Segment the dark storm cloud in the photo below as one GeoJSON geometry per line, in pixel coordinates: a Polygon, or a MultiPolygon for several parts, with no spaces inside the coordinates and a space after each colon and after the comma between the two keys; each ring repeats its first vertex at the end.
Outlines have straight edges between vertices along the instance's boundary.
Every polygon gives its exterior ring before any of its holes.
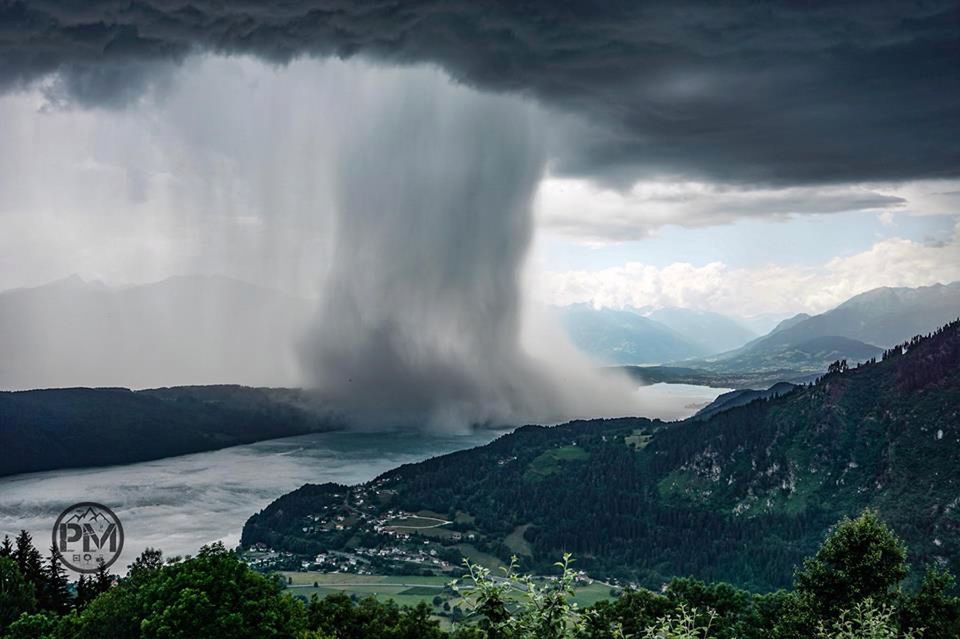
{"type": "Polygon", "coordinates": [[[281,63],[301,54],[350,56],[360,54],[396,63],[434,62],[462,81],[484,89],[516,91],[582,117],[558,138],[554,171],[628,181],[645,172],[693,174],[728,181],[786,183],[934,178],[960,175],[960,43],[960,9],[956,2],[786,3],[502,1],[492,2],[293,0],[275,3],[169,0],[139,1],[39,0],[25,3],[0,0],[0,85],[16,86],[59,70],[63,90],[82,102],[123,103],[154,82],[164,64],[173,64],[195,50],[253,54],[281,63]]]}

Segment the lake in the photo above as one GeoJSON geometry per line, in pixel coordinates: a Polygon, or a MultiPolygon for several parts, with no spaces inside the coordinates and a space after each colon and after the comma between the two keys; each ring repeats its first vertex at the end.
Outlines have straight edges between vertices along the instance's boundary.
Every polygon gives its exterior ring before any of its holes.
{"type": "Polygon", "coordinates": [[[716,388],[687,384],[656,383],[638,388],[641,404],[648,409],[647,416],[660,418],[667,421],[682,419],[693,415],[701,408],[715,400],[719,395],[734,390],[727,388],[716,388]]]}
{"type": "MultiPolygon", "coordinates": [[[[67,506],[82,501],[96,501],[113,509],[122,521],[126,538],[123,554],[112,569],[119,573],[146,547],[161,548],[167,556],[193,554],[201,545],[220,540],[229,547],[237,545],[244,521],[278,497],[306,483],[337,482],[347,484],[361,483],[397,466],[489,442],[503,432],[481,431],[466,435],[402,432],[376,433],[336,432],[273,440],[215,451],[126,465],[89,469],[76,469],[27,474],[0,479],[0,534],[15,535],[22,527],[33,533],[35,545],[46,553],[51,543],[51,528],[58,514],[67,506]]],[[[678,384],[656,384],[638,389],[649,415],[669,420],[688,416],[726,390],[678,384]]]]}

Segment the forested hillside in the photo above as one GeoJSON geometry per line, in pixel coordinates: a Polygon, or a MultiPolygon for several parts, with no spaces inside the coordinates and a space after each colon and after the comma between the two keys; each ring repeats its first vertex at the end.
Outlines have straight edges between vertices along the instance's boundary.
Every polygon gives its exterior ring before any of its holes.
{"type": "MultiPolygon", "coordinates": [[[[590,574],[618,577],[657,587],[674,575],[691,575],[763,590],[786,586],[801,558],[815,550],[832,521],[873,506],[911,546],[916,564],[932,562],[960,569],[960,322],[955,322],[930,335],[886,352],[882,360],[851,369],[839,361],[817,382],[773,399],[762,399],[706,419],[670,424],[642,419],[577,421],[553,428],[527,426],[488,445],[396,469],[362,487],[306,486],[280,499],[246,523],[242,543],[260,542],[306,554],[337,548],[380,547],[393,543],[373,522],[386,511],[441,513],[461,536],[472,536],[471,547],[505,558],[516,552],[529,569],[544,569],[563,551],[572,551],[590,574]],[[336,529],[313,526],[321,513],[352,506],[353,490],[368,495],[363,517],[345,516],[336,529]]],[[[446,539],[445,550],[469,551],[463,544],[446,539]]]]}
{"type": "Polygon", "coordinates": [[[154,389],[141,391],[112,388],[79,388],[0,392],[0,476],[34,471],[128,463],[220,448],[267,439],[333,429],[333,421],[318,411],[307,393],[297,390],[254,388],[235,386],[208,386],[154,389]]]}

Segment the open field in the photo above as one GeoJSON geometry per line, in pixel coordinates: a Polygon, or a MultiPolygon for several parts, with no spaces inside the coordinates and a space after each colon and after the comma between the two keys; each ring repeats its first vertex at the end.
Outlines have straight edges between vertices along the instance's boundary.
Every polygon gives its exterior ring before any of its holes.
{"type": "Polygon", "coordinates": [[[431,517],[415,516],[411,516],[394,519],[385,528],[403,530],[409,530],[430,529],[446,525],[452,523],[446,520],[431,517]]]}
{"type": "MultiPolygon", "coordinates": [[[[372,596],[383,601],[393,599],[397,604],[414,606],[421,602],[432,605],[434,597],[439,596],[452,606],[462,603],[459,598],[453,596],[446,586],[451,580],[444,577],[372,575],[287,571],[279,573],[286,579],[291,580],[290,593],[308,597],[315,594],[321,597],[341,592],[362,598],[372,596]]],[[[575,600],[582,608],[610,598],[610,586],[600,583],[595,583],[588,586],[577,587],[575,600]]],[[[441,611],[435,608],[436,613],[441,611]]]]}
{"type": "Polygon", "coordinates": [[[590,454],[576,445],[568,445],[546,451],[537,457],[530,463],[524,476],[527,481],[540,481],[560,471],[564,463],[589,459],[590,454]]]}
{"type": "Polygon", "coordinates": [[[527,529],[531,527],[529,523],[515,528],[504,540],[505,545],[516,555],[530,557],[533,553],[530,543],[525,540],[524,535],[527,529]]]}
{"type": "Polygon", "coordinates": [[[450,595],[443,592],[450,579],[445,577],[368,575],[310,572],[300,572],[287,571],[279,573],[291,582],[288,587],[292,594],[308,597],[314,594],[321,597],[341,592],[362,598],[372,596],[383,601],[391,599],[402,605],[416,605],[422,601],[431,604],[434,597],[440,594],[446,601],[450,595]]]}

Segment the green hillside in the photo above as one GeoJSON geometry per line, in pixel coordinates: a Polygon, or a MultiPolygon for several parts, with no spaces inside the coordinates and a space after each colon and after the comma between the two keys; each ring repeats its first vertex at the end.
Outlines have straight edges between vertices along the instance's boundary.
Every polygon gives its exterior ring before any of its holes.
{"type": "Polygon", "coordinates": [[[0,458],[0,476],[36,471],[129,463],[210,450],[275,438],[334,429],[334,421],[315,409],[315,403],[308,393],[294,389],[275,389],[224,385],[164,388],[136,391],[119,388],[74,388],[0,392],[0,448],[5,452],[0,458]]]}
{"type": "Polygon", "coordinates": [[[396,469],[363,486],[308,485],[281,498],[246,523],[243,544],[261,543],[307,555],[335,548],[360,553],[386,548],[405,548],[430,538],[439,555],[453,563],[470,538],[469,548],[505,559],[520,540],[531,550],[521,559],[529,570],[543,570],[563,551],[574,552],[581,567],[595,576],[615,577],[657,587],[674,575],[690,575],[765,590],[788,585],[799,560],[814,551],[833,522],[871,506],[909,543],[916,565],[932,562],[960,567],[960,324],[956,321],[935,334],[887,352],[883,360],[848,370],[839,365],[817,382],[774,399],[763,399],[710,418],[671,424],[638,418],[573,422],[556,427],[527,426],[488,445],[396,469]],[[445,513],[447,536],[414,534],[402,541],[384,532],[383,521],[391,511],[445,513]],[[316,523],[340,512],[344,520],[336,527],[316,523]]]}

